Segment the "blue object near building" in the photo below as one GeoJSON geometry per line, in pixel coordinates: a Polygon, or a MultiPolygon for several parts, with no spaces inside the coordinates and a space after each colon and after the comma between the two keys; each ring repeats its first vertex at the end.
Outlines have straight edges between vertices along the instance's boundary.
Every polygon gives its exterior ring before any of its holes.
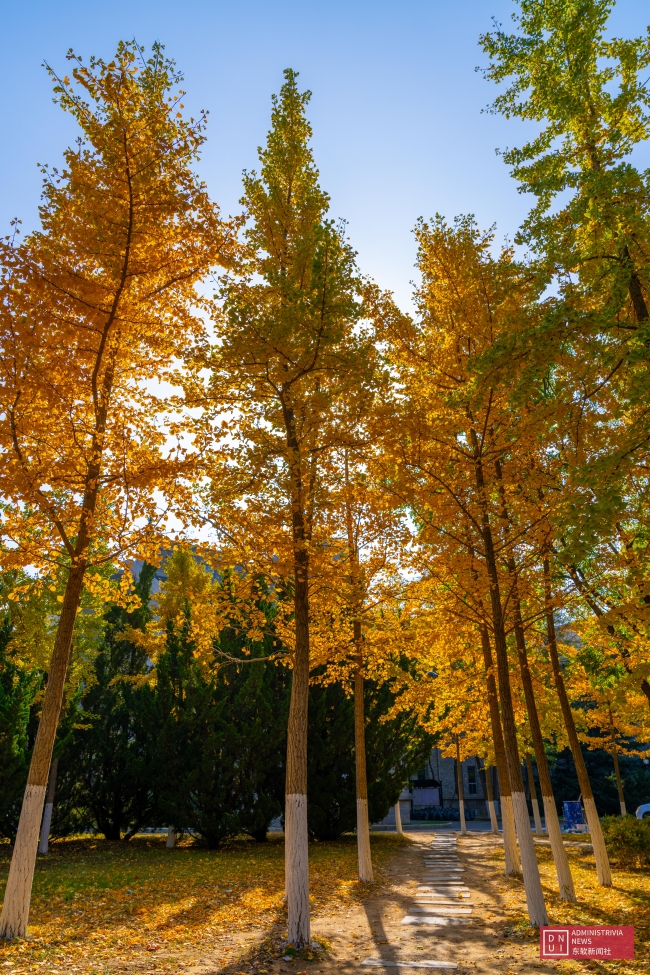
{"type": "Polygon", "coordinates": [[[586,824],[583,815],[582,803],[578,801],[563,801],[565,828],[569,830],[586,824]]]}

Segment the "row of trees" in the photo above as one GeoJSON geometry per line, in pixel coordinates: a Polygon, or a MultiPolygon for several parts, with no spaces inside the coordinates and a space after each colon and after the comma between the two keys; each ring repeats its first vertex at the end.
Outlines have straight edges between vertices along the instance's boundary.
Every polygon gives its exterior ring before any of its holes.
{"type": "MultiPolygon", "coordinates": [[[[217,664],[256,668],[262,661],[291,667],[284,802],[289,940],[299,947],[309,942],[308,763],[310,679],[354,687],[357,832],[361,880],[371,879],[363,682],[387,685],[394,700],[388,718],[410,713],[452,748],[459,734],[499,770],[507,872],[523,871],[531,923],[547,923],[521,773],[522,750],[535,754],[561,896],[575,900],[546,757],[548,743],[571,748],[602,884],[611,885],[611,874],[580,741],[599,725],[612,751],[638,749],[646,740],[650,663],[647,647],[647,489],[648,175],[635,170],[631,152],[648,135],[650,95],[640,77],[650,63],[649,40],[605,40],[609,0],[520,0],[514,34],[497,29],[480,40],[490,59],[486,77],[504,85],[492,109],[536,122],[540,136],[505,156],[522,188],[538,200],[516,241],[529,250],[501,249],[467,217],[419,222],[416,315],[404,315],[389,296],[360,274],[344,228],[332,223],[309,146],[308,98],[287,70],[258,172],[244,174],[243,217],[225,222],[191,168],[204,137],[204,119],[184,119],[174,69],[157,46],[148,62],[136,45],[121,45],[113,62],[76,63],[72,80],[54,77],[58,101],[77,118],[85,143],[66,154],[65,170],[46,173],[40,231],[2,243],[1,470],[5,569],[35,571],[43,594],[65,580],[0,927],[6,937],[25,932],[41,814],[75,629],[83,623],[82,600],[110,600],[132,612],[141,604],[126,572],[113,581],[106,567],[132,553],[154,563],[177,523],[214,573],[168,604],[167,621],[193,645],[193,657],[210,672],[217,664]],[[218,267],[225,270],[211,299],[204,284],[218,267]],[[231,651],[220,640],[230,630],[243,638],[231,651]]],[[[168,653],[164,606],[143,628],[124,631],[163,677],[168,653]]]]}
{"type": "MultiPolygon", "coordinates": [[[[166,615],[164,648],[154,672],[144,649],[124,634],[141,633],[159,609],[184,596],[188,588],[206,573],[189,552],[178,549],[163,564],[165,581],[155,597],[150,592],[155,569],[145,564],[134,587],[142,606],[130,612],[110,606],[74,649],[75,664],[83,654],[88,661],[67,705],[59,728],[49,786],[55,800],[48,831],[56,837],[95,829],[110,840],[128,840],[141,829],[174,822],[177,831],[190,830],[208,845],[217,846],[225,837],[246,831],[262,842],[271,821],[282,814],[290,673],[282,666],[206,667],[194,657],[195,644],[188,638],[189,613],[179,632],[166,615]]],[[[318,839],[334,838],[355,826],[354,707],[351,684],[319,682],[326,672],[322,667],[309,691],[309,832],[318,839]]],[[[23,595],[22,613],[6,601],[0,654],[2,681],[0,703],[0,834],[14,839],[45,674],[39,668],[21,666],[21,651],[35,614],[43,610],[23,595]]],[[[402,711],[397,719],[385,720],[396,701],[387,684],[366,683],[364,694],[368,718],[368,780],[370,821],[383,819],[405,780],[425,763],[431,746],[439,737],[425,731],[417,716],[402,711]]],[[[596,747],[605,743],[594,725],[585,758],[601,815],[618,809],[617,783],[611,756],[596,747]]],[[[557,804],[581,792],[568,755],[561,753],[551,760],[551,777],[557,804]]],[[[644,801],[650,784],[650,772],[636,759],[620,757],[626,793],[634,805],[644,801]]],[[[217,651],[235,654],[244,647],[240,633],[222,632],[217,651]]],[[[530,764],[525,784],[529,809],[538,789],[530,764]]],[[[268,639],[256,655],[268,653],[268,639]]]]}

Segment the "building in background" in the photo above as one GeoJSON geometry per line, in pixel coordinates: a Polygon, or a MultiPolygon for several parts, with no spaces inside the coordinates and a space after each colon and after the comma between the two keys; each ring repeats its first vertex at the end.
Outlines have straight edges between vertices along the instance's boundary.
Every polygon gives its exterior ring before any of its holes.
{"type": "MultiPolygon", "coordinates": [[[[403,825],[414,821],[459,820],[459,801],[457,781],[457,763],[454,757],[443,757],[439,748],[434,748],[426,764],[409,781],[400,795],[400,811],[403,825]]],[[[473,755],[462,760],[461,765],[465,812],[467,820],[488,818],[486,772],[480,760],[473,755]]],[[[498,780],[490,768],[493,797],[498,800],[498,780]]],[[[395,809],[391,809],[388,816],[382,821],[382,825],[395,825],[395,809]]]]}

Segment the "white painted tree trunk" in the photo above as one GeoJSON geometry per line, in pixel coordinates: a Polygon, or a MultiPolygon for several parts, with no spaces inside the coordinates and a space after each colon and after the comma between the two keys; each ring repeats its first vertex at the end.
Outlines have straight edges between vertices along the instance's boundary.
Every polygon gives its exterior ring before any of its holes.
{"type": "Polygon", "coordinates": [[[492,830],[493,834],[498,835],[499,831],[493,795],[492,782],[492,767],[486,767],[484,772],[487,795],[487,801],[492,830]]]}
{"type": "Polygon", "coordinates": [[[285,880],[289,922],[288,943],[301,948],[310,942],[308,843],[307,795],[287,794],[285,798],[285,880]]]}
{"type": "Polygon", "coordinates": [[[39,854],[47,854],[49,846],[49,835],[51,824],[55,794],[58,765],[58,758],[53,758],[51,762],[49,774],[45,805],[38,849],[39,854]]]}
{"type": "Polygon", "coordinates": [[[596,863],[598,881],[601,886],[612,887],[612,880],[610,867],[601,825],[593,798],[583,798],[583,802],[596,863]]]}
{"type": "Polygon", "coordinates": [[[589,778],[576,729],[573,713],[566,689],[558,652],[553,611],[550,569],[549,559],[546,557],[543,564],[545,595],[547,606],[546,616],[547,622],[548,645],[557,693],[559,698],[570,747],[573,757],[592,842],[597,872],[597,877],[600,884],[607,887],[612,886],[611,872],[606,848],[589,778]]]}
{"type": "Polygon", "coordinates": [[[535,825],[535,831],[538,836],[543,836],[543,829],[540,814],[539,804],[536,795],[531,794],[531,800],[533,809],[533,813],[535,825]]]}
{"type": "MultiPolygon", "coordinates": [[[[362,628],[360,620],[355,620],[353,626],[354,642],[357,653],[357,667],[355,677],[354,704],[355,730],[355,770],[357,825],[358,871],[359,880],[363,882],[371,882],[373,878],[369,823],[365,729],[364,678],[364,663],[362,645],[362,628]]],[[[352,553],[356,553],[352,528],[351,516],[348,520],[349,541],[352,553]]],[[[355,571],[353,581],[356,581],[357,575],[355,571]]],[[[356,565],[356,554],[353,560],[356,565]]],[[[350,511],[348,506],[348,516],[350,511]]]]}
{"type": "MultiPolygon", "coordinates": [[[[526,755],[526,765],[528,782],[535,825],[535,831],[538,836],[543,835],[543,831],[542,826],[536,788],[534,778],[531,756],[528,752],[526,755]]],[[[523,652],[524,656],[524,662],[523,667],[527,668],[528,664],[525,656],[526,652],[524,648],[523,652]]],[[[534,704],[534,696],[529,709],[529,715],[533,708],[534,704]]]]}
{"type": "Polygon", "coordinates": [[[399,798],[394,808],[395,814],[395,819],[396,831],[398,834],[402,834],[403,830],[401,818],[401,812],[400,801],[399,798]]]}
{"type": "Polygon", "coordinates": [[[466,835],[467,831],[466,826],[464,804],[464,789],[462,765],[460,751],[460,742],[459,735],[456,735],[456,762],[457,784],[457,789],[459,801],[460,825],[460,831],[461,835],[466,835]]]}
{"type": "Polygon", "coordinates": [[[551,797],[543,796],[545,820],[553,855],[561,899],[570,902],[577,902],[573,880],[569,864],[566,849],[563,842],[555,802],[551,797]]]}
{"type": "Polygon", "coordinates": [[[47,854],[49,847],[49,835],[53,811],[53,802],[46,802],[45,804],[38,848],[38,854],[47,854]]]}
{"type": "Polygon", "coordinates": [[[36,786],[28,784],[25,791],[13,854],[0,919],[0,938],[26,937],[33,875],[46,790],[46,786],[36,786]]]}
{"type": "Polygon", "coordinates": [[[620,803],[621,816],[623,816],[623,817],[627,815],[626,809],[626,805],[625,801],[621,800],[620,803]]]}
{"type": "Polygon", "coordinates": [[[488,800],[488,806],[491,825],[492,833],[498,835],[499,832],[497,816],[496,816],[494,800],[488,800]]]}
{"type": "Polygon", "coordinates": [[[170,849],[175,848],[176,840],[176,836],[175,827],[169,826],[167,831],[166,848],[170,849]]]}
{"type": "Polygon", "coordinates": [[[370,883],[373,879],[373,872],[370,845],[370,835],[368,815],[368,803],[367,799],[357,799],[357,834],[358,856],[358,864],[359,880],[370,883]]]}
{"type": "Polygon", "coordinates": [[[502,823],[504,842],[505,864],[505,872],[507,876],[520,876],[522,871],[518,847],[513,808],[511,796],[501,795],[501,805],[502,823]]]}
{"type": "Polygon", "coordinates": [[[531,925],[537,927],[549,925],[549,921],[545,905],[532,832],[530,826],[530,819],[525,795],[523,791],[513,792],[512,799],[513,809],[520,851],[525,891],[529,916],[531,925]]]}

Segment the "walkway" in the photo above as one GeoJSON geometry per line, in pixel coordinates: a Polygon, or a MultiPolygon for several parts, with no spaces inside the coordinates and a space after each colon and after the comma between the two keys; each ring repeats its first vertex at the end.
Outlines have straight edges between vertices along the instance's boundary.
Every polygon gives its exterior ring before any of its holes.
{"type": "Polygon", "coordinates": [[[411,843],[397,855],[390,872],[392,883],[388,891],[345,913],[313,920],[313,936],[325,938],[332,946],[329,958],[310,968],[308,975],[359,975],[383,972],[394,973],[431,969],[462,975],[539,975],[555,973],[555,966],[540,962],[537,941],[503,935],[507,918],[503,908],[501,892],[507,882],[491,855],[503,842],[495,836],[482,831],[462,837],[449,831],[433,834],[410,834],[411,843]]]}

